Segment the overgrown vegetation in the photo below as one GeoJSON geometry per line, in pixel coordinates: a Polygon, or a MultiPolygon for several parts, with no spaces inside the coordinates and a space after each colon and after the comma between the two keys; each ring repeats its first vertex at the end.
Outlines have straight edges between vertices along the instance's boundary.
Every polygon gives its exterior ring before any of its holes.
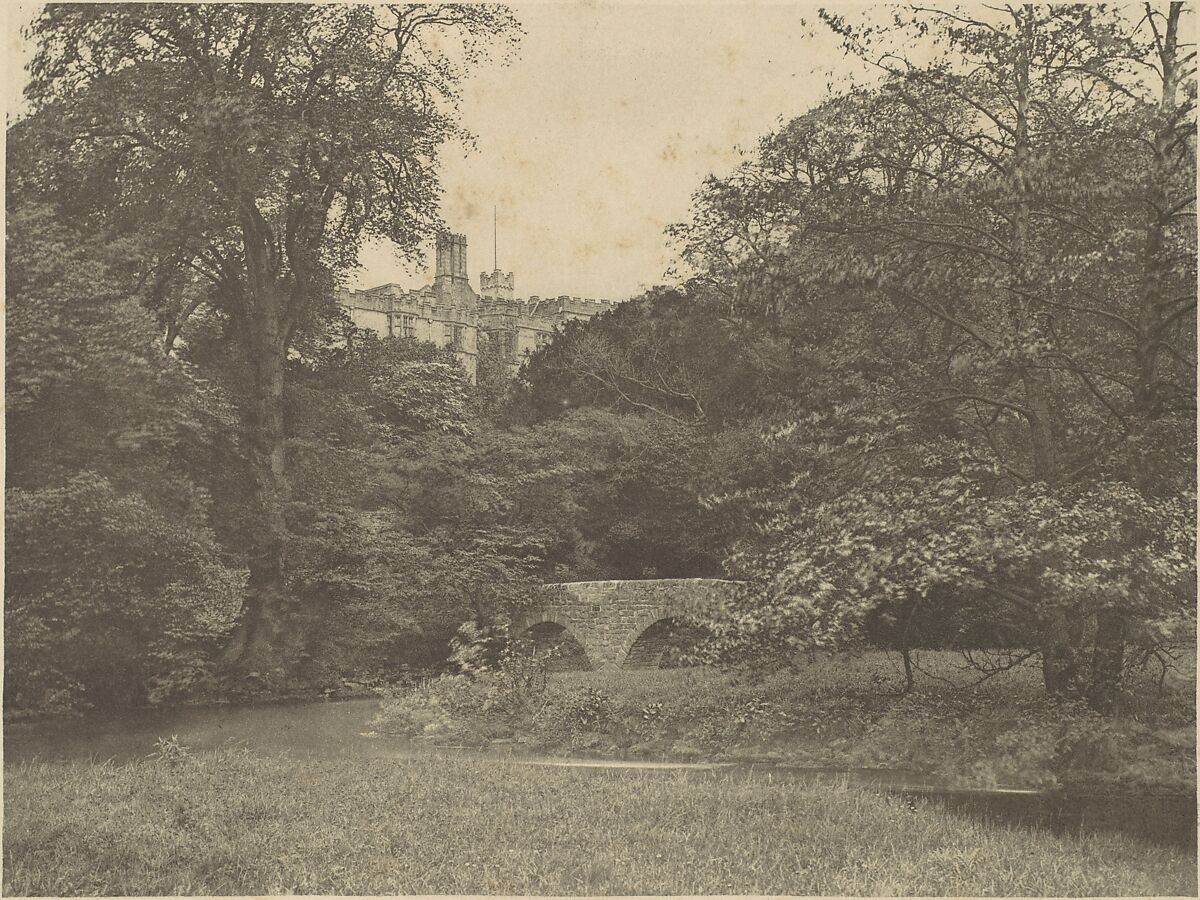
{"type": "Polygon", "coordinates": [[[164,699],[211,683],[213,655],[240,608],[246,574],[224,554],[214,530],[206,473],[221,461],[233,412],[220,394],[198,379],[193,368],[158,351],[154,319],[134,300],[129,243],[100,241],[58,221],[46,206],[10,207],[6,233],[6,313],[5,711],[68,709],[83,702],[129,704],[149,696],[164,699]]]}
{"type": "Polygon", "coordinates": [[[156,759],[120,766],[30,764],[5,768],[4,894],[8,895],[504,894],[509,895],[698,894],[979,895],[1193,895],[1196,889],[1195,856],[1112,836],[1055,837],[1042,832],[977,823],[922,804],[912,811],[899,801],[840,787],[701,773],[600,773],[448,758],[361,761],[260,758],[235,750],[186,755],[167,749],[156,759]]]}
{"type": "Polygon", "coordinates": [[[445,675],[384,701],[373,728],[437,745],[480,746],[500,740],[542,752],[691,760],[762,759],[817,767],[894,769],[939,776],[939,782],[984,787],[1071,788],[1105,791],[1192,793],[1195,789],[1194,670],[1189,659],[1160,682],[1160,671],[1147,669],[1131,680],[1131,715],[1104,718],[1077,700],[1045,698],[1037,666],[1028,662],[980,681],[976,665],[951,652],[915,653],[916,679],[908,691],[899,657],[877,652],[821,654],[761,677],[695,668],[556,673],[543,680],[514,680],[512,662],[477,675],[445,675]]]}
{"type": "Polygon", "coordinates": [[[1195,367],[1196,361],[1195,54],[1184,38],[1182,3],[1126,9],[1032,4],[968,12],[922,8],[819,17],[878,78],[836,88],[825,101],[764,137],[731,174],[709,177],[695,195],[691,219],[671,228],[693,278],[570,330],[532,360],[522,376],[522,410],[541,421],[578,406],[599,405],[706,432],[736,448],[760,439],[748,471],[712,481],[698,520],[725,522],[726,571],[753,586],[713,621],[712,660],[772,669],[806,648],[856,648],[880,642],[906,650],[924,646],[1002,649],[1037,658],[1047,695],[1082,699],[1102,714],[1116,710],[1126,675],[1150,654],[1195,652],[1195,367]]]}

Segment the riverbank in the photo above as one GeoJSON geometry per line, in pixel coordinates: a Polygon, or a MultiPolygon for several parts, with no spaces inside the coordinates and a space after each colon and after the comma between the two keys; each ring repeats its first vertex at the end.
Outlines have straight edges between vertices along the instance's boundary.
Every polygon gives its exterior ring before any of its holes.
{"type": "Polygon", "coordinates": [[[195,754],[163,747],[157,758],[124,764],[34,763],[5,766],[3,887],[5,895],[396,894],[404,893],[527,894],[1195,895],[1195,856],[1117,836],[1062,837],[1025,829],[972,822],[918,802],[911,810],[901,801],[839,785],[773,780],[735,772],[653,772],[536,768],[512,762],[439,756],[402,759],[301,759],[226,749],[195,754]]]}
{"type": "Polygon", "coordinates": [[[386,698],[372,726],[380,732],[431,744],[480,747],[510,744],[530,752],[645,759],[753,761],[841,769],[885,769],[934,778],[939,785],[986,788],[1001,786],[1041,790],[1078,789],[1146,795],[1194,795],[1196,744],[1193,677],[1189,671],[1173,672],[1160,688],[1147,677],[1131,680],[1130,713],[1103,719],[1079,703],[1047,701],[1041,689],[1040,673],[1034,665],[1023,665],[976,684],[978,673],[965,669],[957,653],[923,653],[914,689],[904,694],[896,659],[876,652],[818,658],[757,680],[701,669],[661,669],[558,673],[541,682],[500,673],[475,679],[443,677],[386,698]]]}

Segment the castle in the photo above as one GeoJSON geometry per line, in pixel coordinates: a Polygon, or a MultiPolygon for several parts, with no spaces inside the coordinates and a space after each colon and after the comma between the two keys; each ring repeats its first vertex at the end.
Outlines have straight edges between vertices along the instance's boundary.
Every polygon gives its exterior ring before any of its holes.
{"type": "Polygon", "coordinates": [[[497,270],[481,273],[479,294],[469,285],[465,235],[445,232],[437,238],[434,283],[413,291],[391,283],[359,291],[339,290],[338,299],[355,324],[384,336],[410,337],[452,348],[473,382],[476,378],[478,354],[481,342],[492,341],[513,374],[528,353],[549,342],[557,329],[571,319],[586,319],[612,308],[612,302],[571,297],[514,299],[514,273],[497,270]]]}

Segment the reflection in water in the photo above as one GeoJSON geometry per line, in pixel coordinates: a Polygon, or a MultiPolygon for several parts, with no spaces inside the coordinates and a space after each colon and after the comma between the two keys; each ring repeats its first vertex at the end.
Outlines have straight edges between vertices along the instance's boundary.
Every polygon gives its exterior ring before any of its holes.
{"type": "MultiPolygon", "coordinates": [[[[153,754],[157,738],[174,736],[194,751],[216,749],[231,741],[261,752],[286,752],[299,757],[338,758],[401,758],[450,752],[371,735],[370,722],[380,706],[376,698],[340,701],[139,711],[4,726],[4,762],[81,760],[125,762],[153,754]]],[[[1035,825],[1059,831],[1116,830],[1196,849],[1196,797],[1053,796],[1033,791],[977,791],[945,788],[934,779],[917,773],[876,770],[845,771],[766,764],[674,764],[514,756],[511,748],[493,752],[468,751],[465,755],[507,758],[533,765],[576,766],[630,773],[642,770],[691,770],[698,776],[713,775],[840,780],[958,809],[998,822],[1035,825]]]]}

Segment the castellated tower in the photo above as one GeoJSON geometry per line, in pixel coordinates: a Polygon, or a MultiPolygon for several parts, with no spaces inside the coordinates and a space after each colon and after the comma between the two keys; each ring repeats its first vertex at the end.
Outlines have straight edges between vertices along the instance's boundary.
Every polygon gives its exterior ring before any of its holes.
{"type": "Polygon", "coordinates": [[[442,233],[437,236],[435,277],[432,288],[439,301],[445,303],[469,304],[475,296],[469,285],[466,256],[467,243],[465,235],[457,233],[442,233]]]}
{"type": "Polygon", "coordinates": [[[514,276],[511,272],[505,273],[497,269],[491,273],[480,272],[480,295],[485,298],[508,301],[512,301],[514,297],[514,276]]]}

